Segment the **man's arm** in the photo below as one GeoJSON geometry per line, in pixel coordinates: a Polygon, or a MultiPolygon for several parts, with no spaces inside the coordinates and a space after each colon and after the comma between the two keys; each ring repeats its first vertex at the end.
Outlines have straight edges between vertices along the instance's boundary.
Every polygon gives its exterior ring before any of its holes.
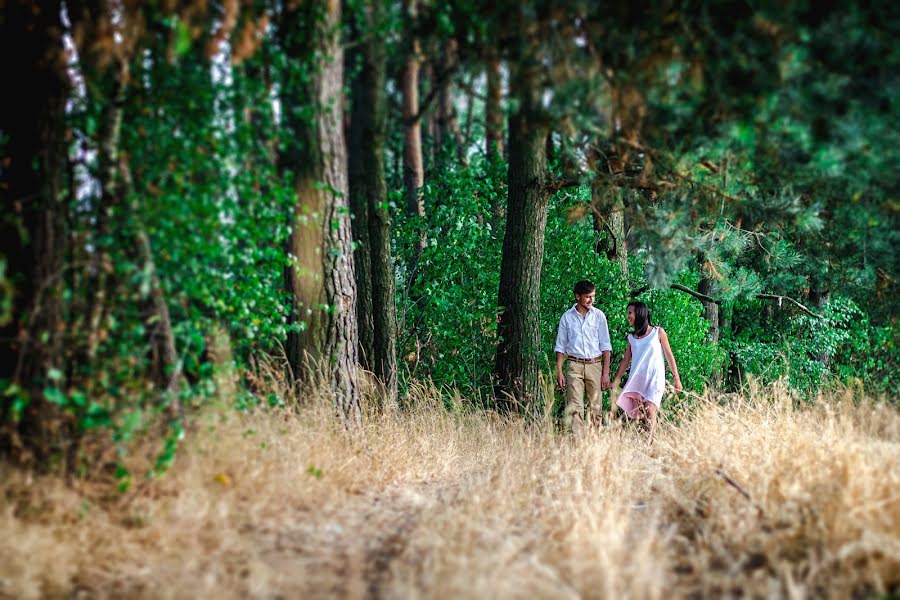
{"type": "Polygon", "coordinates": [[[563,370],[563,364],[565,360],[566,356],[563,352],[556,352],[556,366],[557,382],[559,387],[564,389],[566,386],[566,379],[563,370]]]}
{"type": "Polygon", "coordinates": [[[610,371],[611,351],[606,350],[602,352],[603,359],[602,366],[601,386],[601,390],[605,390],[610,388],[610,371]]]}

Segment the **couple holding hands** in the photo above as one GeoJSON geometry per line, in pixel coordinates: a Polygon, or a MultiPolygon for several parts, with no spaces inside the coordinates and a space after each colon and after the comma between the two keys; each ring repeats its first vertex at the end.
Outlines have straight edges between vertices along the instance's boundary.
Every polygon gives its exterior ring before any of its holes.
{"type": "Polygon", "coordinates": [[[651,325],[647,306],[641,302],[630,302],[627,308],[627,320],[633,331],[627,336],[628,346],[611,385],[610,378],[611,344],[606,315],[593,305],[597,289],[589,280],[581,280],[574,287],[575,305],[561,316],[555,347],[557,384],[566,391],[565,423],[568,430],[578,435],[585,429],[584,405],[586,396],[589,414],[599,417],[601,409],[600,391],[608,389],[617,390],[625,371],[631,365],[627,381],[611,410],[611,416],[619,406],[628,418],[641,421],[652,435],[656,427],[656,417],[666,384],[664,357],[673,375],[673,383],[676,391],[681,391],[682,387],[676,364],[665,329],[651,325]],[[567,369],[563,370],[563,362],[568,362],[567,369]]]}

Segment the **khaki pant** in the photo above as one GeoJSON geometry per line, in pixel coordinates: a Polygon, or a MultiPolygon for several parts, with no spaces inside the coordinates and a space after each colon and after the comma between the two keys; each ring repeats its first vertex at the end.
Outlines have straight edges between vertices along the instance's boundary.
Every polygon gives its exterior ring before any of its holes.
{"type": "Polygon", "coordinates": [[[566,381],[567,399],[564,419],[566,427],[572,433],[579,435],[586,429],[584,410],[586,397],[589,417],[588,423],[592,422],[599,423],[602,415],[601,383],[602,373],[602,363],[585,364],[567,360],[566,381]]]}

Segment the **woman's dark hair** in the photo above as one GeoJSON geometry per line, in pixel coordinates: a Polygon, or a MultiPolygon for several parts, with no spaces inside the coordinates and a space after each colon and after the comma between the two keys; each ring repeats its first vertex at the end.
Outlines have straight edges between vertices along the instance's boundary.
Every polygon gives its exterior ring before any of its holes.
{"type": "Polygon", "coordinates": [[[634,323],[634,335],[637,337],[645,336],[650,325],[650,315],[648,307],[642,302],[635,301],[628,304],[628,307],[633,307],[635,316],[634,323]]]}

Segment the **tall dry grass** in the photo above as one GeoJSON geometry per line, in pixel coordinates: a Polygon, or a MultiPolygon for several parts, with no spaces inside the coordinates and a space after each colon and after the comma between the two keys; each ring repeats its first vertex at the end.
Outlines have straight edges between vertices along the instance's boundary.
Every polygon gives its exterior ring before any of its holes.
{"type": "MultiPolygon", "coordinates": [[[[895,407],[870,401],[852,390],[824,396],[813,405],[795,408],[787,392],[753,389],[722,404],[707,399],[663,422],[653,443],[637,428],[609,427],[577,440],[558,434],[544,424],[500,419],[486,412],[446,411],[434,391],[417,389],[410,409],[398,415],[368,418],[359,434],[349,437],[335,425],[326,399],[320,398],[296,410],[242,414],[212,411],[199,415],[172,471],[164,478],[118,496],[102,477],[71,483],[1,467],[0,596],[29,597],[55,596],[181,598],[210,597],[362,597],[645,598],[746,596],[763,597],[848,597],[896,593],[900,587],[900,415],[895,407]]],[[[142,453],[135,453],[133,468],[141,469],[142,453]]]]}

